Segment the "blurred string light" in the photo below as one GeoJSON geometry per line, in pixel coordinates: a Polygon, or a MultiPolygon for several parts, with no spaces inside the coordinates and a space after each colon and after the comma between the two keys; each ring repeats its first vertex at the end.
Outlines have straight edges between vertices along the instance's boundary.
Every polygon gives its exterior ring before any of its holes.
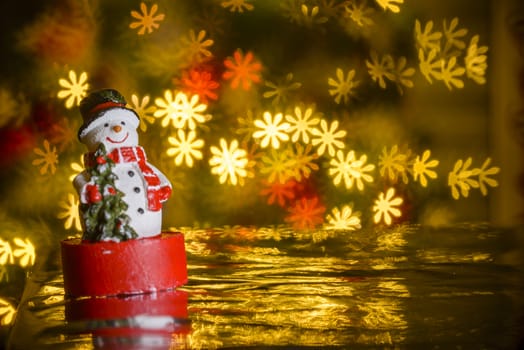
{"type": "Polygon", "coordinates": [[[12,251],[11,244],[7,241],[0,239],[0,265],[4,265],[8,263],[13,265],[14,261],[13,253],[12,251]]]}
{"type": "Polygon", "coordinates": [[[295,197],[295,193],[294,189],[297,185],[296,181],[292,179],[289,179],[283,183],[277,181],[271,182],[263,179],[264,188],[260,191],[260,195],[267,196],[267,204],[271,205],[276,203],[281,207],[285,207],[288,202],[292,201],[295,197]]]}
{"type": "Polygon", "coordinates": [[[378,54],[374,50],[371,53],[371,61],[367,60],[365,62],[368,68],[368,72],[372,80],[377,83],[382,89],[386,89],[386,79],[395,83],[400,94],[403,94],[403,88],[405,87],[410,88],[415,87],[412,78],[417,71],[411,67],[407,67],[407,61],[406,57],[402,56],[395,62],[394,58],[390,55],[386,54],[379,58],[378,54]]]}
{"type": "Polygon", "coordinates": [[[147,130],[148,124],[152,124],[155,120],[154,113],[156,110],[155,106],[150,105],[150,95],[143,96],[141,99],[137,94],[132,94],[131,99],[131,103],[129,107],[130,108],[136,111],[136,112],[140,117],[140,124],[139,126],[141,131],[146,132],[147,130]]]}
{"type": "Polygon", "coordinates": [[[354,150],[349,151],[345,156],[343,151],[339,150],[334,158],[330,162],[331,167],[329,170],[329,175],[333,176],[333,183],[338,186],[343,178],[346,189],[351,189],[355,183],[360,192],[364,190],[364,182],[373,182],[373,177],[366,173],[375,169],[375,164],[366,164],[367,157],[364,153],[357,161],[354,150]]]}
{"type": "Polygon", "coordinates": [[[179,129],[176,137],[170,136],[167,141],[174,147],[167,148],[167,155],[173,157],[176,165],[179,166],[184,162],[187,167],[193,167],[194,163],[194,159],[199,160],[203,158],[203,154],[200,150],[204,145],[204,141],[201,139],[197,139],[196,133],[194,130],[190,130],[186,137],[186,131],[179,129]]]}
{"type": "Polygon", "coordinates": [[[313,28],[313,25],[320,24],[327,22],[328,18],[325,16],[320,15],[320,11],[319,6],[315,6],[309,7],[305,4],[301,4],[301,17],[299,23],[309,28],[313,28]]]}
{"type": "Polygon", "coordinates": [[[268,174],[267,179],[268,183],[275,183],[277,182],[281,184],[285,182],[293,176],[293,166],[295,163],[291,149],[286,147],[284,150],[280,151],[274,148],[270,148],[269,154],[265,153],[262,157],[262,165],[260,169],[260,173],[264,175],[268,174]]]}
{"type": "MultiPolygon", "coordinates": [[[[172,80],[175,88],[164,88],[162,96],[132,93],[129,107],[135,109],[141,118],[140,130],[145,131],[155,124],[161,126],[165,153],[175,167],[196,168],[199,162],[207,163],[211,174],[216,175],[219,185],[244,186],[248,179],[255,179],[261,187],[256,191],[264,196],[268,205],[277,205],[287,211],[285,221],[301,228],[315,227],[323,224],[327,227],[353,229],[361,226],[360,217],[366,217],[366,211],[353,211],[353,205],[331,206],[329,215],[324,217],[326,207],[319,190],[308,183],[313,174],[325,172],[340,191],[358,190],[362,195],[371,194],[383,183],[385,191],[379,194],[371,211],[374,223],[389,225],[402,216],[403,195],[397,187],[413,181],[425,188],[438,177],[439,160],[432,157],[430,148],[418,154],[405,145],[394,144],[382,147],[378,157],[346,142],[354,136],[340,118],[326,115],[313,104],[295,103],[288,105],[291,96],[308,87],[290,72],[279,79],[264,79],[261,72],[266,69],[254,51],[236,48],[224,59],[215,56],[215,41],[209,37],[207,29],[190,29],[176,42],[177,53],[174,62],[180,64],[180,74],[172,80]],[[223,94],[233,91],[254,93],[254,86],[260,84],[264,89],[260,96],[272,103],[273,109],[254,110],[252,105],[236,117],[237,123],[220,125],[211,121],[223,94]],[[211,129],[215,135],[204,135],[202,131],[211,129]],[[227,130],[234,132],[238,139],[226,135],[227,130]],[[227,84],[230,90],[219,89],[227,84]]],[[[460,26],[458,18],[443,19],[441,28],[433,21],[422,22],[417,18],[412,29],[417,62],[410,62],[406,56],[395,56],[372,48],[363,63],[347,70],[337,66],[323,70],[325,92],[336,105],[350,105],[360,90],[372,83],[382,90],[394,85],[401,96],[405,89],[413,88],[417,69],[429,84],[440,80],[448,89],[463,88],[467,77],[477,84],[485,84],[488,46],[481,46],[478,34],[468,38],[468,30],[460,26]]],[[[282,14],[293,23],[310,27],[325,23],[328,17],[338,14],[361,28],[373,26],[376,9],[365,2],[344,2],[339,8],[332,3],[314,6],[287,1],[279,4],[282,14]]],[[[480,168],[470,168],[472,161],[469,157],[466,161],[458,160],[447,176],[452,198],[467,197],[472,189],[479,189],[482,195],[487,195],[489,188],[499,186],[495,177],[499,170],[488,157],[480,168]]],[[[154,34],[160,24],[167,25],[169,20],[157,5],[140,2],[140,11],[131,8],[129,29],[136,35],[154,34]]],[[[88,73],[70,69],[58,82],[61,88],[56,97],[65,100],[66,110],[77,105],[88,89],[88,73]]],[[[42,148],[34,149],[37,156],[33,163],[42,175],[55,173],[58,160],[57,148],[46,139],[42,148]]],[[[67,193],[67,200],[62,202],[59,215],[67,229],[78,229],[76,214],[72,209],[74,202],[67,193]]],[[[256,9],[251,1],[232,0],[220,2],[221,7],[238,14],[256,9]]],[[[385,11],[399,13],[403,0],[376,0],[377,5],[385,11]]],[[[73,170],[80,171],[79,164],[75,163],[73,170]]]]}
{"type": "Polygon", "coordinates": [[[313,146],[309,144],[305,146],[299,143],[296,143],[293,151],[293,146],[288,146],[291,150],[294,155],[293,172],[293,177],[298,181],[309,178],[312,173],[319,170],[319,166],[314,162],[318,159],[318,155],[313,151],[313,146]]]}
{"type": "Polygon", "coordinates": [[[403,199],[400,197],[395,197],[395,188],[389,188],[385,194],[381,192],[375,202],[373,209],[375,213],[374,218],[374,223],[379,223],[383,220],[386,225],[391,225],[392,221],[392,217],[400,217],[402,214],[401,210],[397,207],[403,203],[403,199]]]}
{"type": "Polygon", "coordinates": [[[243,10],[251,11],[254,9],[254,5],[252,5],[250,0],[229,0],[227,1],[223,1],[221,2],[221,6],[228,9],[232,12],[239,12],[241,13],[245,11],[243,10]]]}
{"type": "Polygon", "coordinates": [[[314,196],[310,199],[302,197],[299,201],[296,201],[295,205],[288,209],[289,213],[285,218],[285,221],[291,224],[294,228],[299,229],[311,229],[316,227],[324,222],[323,215],[326,209],[320,202],[318,196],[314,196]]]}
{"type": "Polygon", "coordinates": [[[261,139],[260,144],[261,148],[267,148],[270,144],[272,148],[277,149],[280,147],[280,141],[284,142],[289,140],[289,135],[286,133],[290,126],[290,124],[286,122],[283,122],[283,113],[278,113],[273,116],[269,112],[265,111],[263,115],[263,120],[258,119],[254,121],[254,125],[259,129],[253,133],[253,138],[257,139],[261,139]]]}
{"type": "Polygon", "coordinates": [[[212,117],[208,115],[201,114],[207,110],[207,105],[199,102],[199,95],[193,95],[189,98],[184,92],[177,92],[174,97],[172,91],[166,90],[164,94],[164,99],[160,98],[155,99],[155,103],[157,107],[156,111],[154,113],[154,117],[158,118],[162,118],[162,126],[167,127],[171,123],[174,128],[185,128],[187,127],[193,131],[196,127],[198,122],[200,125],[212,117]]]}
{"type": "Polygon", "coordinates": [[[227,70],[223,74],[223,78],[226,80],[231,80],[230,85],[232,89],[236,89],[240,86],[245,90],[249,90],[253,84],[257,84],[261,82],[260,72],[262,68],[262,64],[256,59],[251,51],[248,52],[244,55],[240,49],[239,49],[234,52],[233,57],[229,57],[223,62],[227,70]]]}
{"type": "Polygon", "coordinates": [[[158,10],[158,4],[153,4],[148,12],[147,6],[144,2],[140,2],[140,12],[133,10],[131,12],[131,16],[137,20],[133,22],[129,25],[129,28],[134,29],[138,29],[137,35],[143,35],[147,32],[149,34],[153,32],[154,30],[159,28],[159,22],[163,21],[166,16],[162,13],[156,14],[158,10]]]}
{"type": "Polygon", "coordinates": [[[74,162],[70,163],[70,168],[73,172],[71,174],[68,179],[72,183],[75,177],[85,169],[84,166],[84,157],[82,156],[80,156],[80,158],[79,162],[74,162]]]}
{"type": "Polygon", "coordinates": [[[67,109],[70,109],[74,106],[78,106],[82,98],[86,96],[89,85],[87,84],[88,76],[86,72],[82,72],[77,79],[77,74],[74,70],[70,70],[68,76],[69,80],[63,78],[59,79],[59,84],[63,89],[58,92],[57,97],[61,99],[65,99],[65,105],[67,109]]]}
{"type": "Polygon", "coordinates": [[[12,251],[13,256],[18,259],[18,264],[23,267],[33,266],[36,258],[35,249],[32,243],[28,238],[24,239],[18,237],[14,237],[13,241],[17,247],[16,249],[12,251]]]}
{"type": "Polygon", "coordinates": [[[413,176],[415,181],[419,180],[421,185],[426,188],[428,183],[426,176],[432,179],[437,179],[437,173],[433,170],[429,169],[438,166],[439,162],[438,160],[428,160],[431,154],[430,150],[425,150],[422,157],[418,156],[416,158],[413,165],[413,176]]]}
{"type": "Polygon", "coordinates": [[[213,76],[211,72],[204,69],[199,69],[193,68],[188,71],[184,71],[182,74],[181,80],[180,82],[182,91],[188,94],[193,94],[198,95],[203,103],[206,104],[211,100],[217,100],[218,96],[216,91],[220,86],[219,82],[215,81],[213,76]]]}
{"type": "Polygon", "coordinates": [[[305,144],[309,144],[311,132],[320,122],[320,118],[317,116],[313,107],[307,108],[304,112],[300,106],[295,106],[294,110],[294,115],[286,115],[286,119],[289,124],[288,131],[291,135],[291,141],[294,142],[301,141],[305,144]]]}
{"type": "Polygon", "coordinates": [[[64,210],[56,216],[60,219],[65,219],[64,225],[65,229],[74,229],[79,232],[82,230],[79,209],[79,201],[77,197],[72,193],[68,193],[67,197],[67,201],[63,201],[59,203],[60,207],[64,210]]]}
{"type": "Polygon", "coordinates": [[[326,216],[326,222],[324,225],[324,229],[343,230],[355,230],[361,228],[360,212],[353,212],[353,203],[342,206],[341,210],[338,207],[334,207],[331,212],[331,213],[326,216]]]}
{"type": "Polygon", "coordinates": [[[206,39],[207,34],[205,30],[200,30],[197,35],[194,30],[191,29],[188,36],[181,37],[181,42],[184,47],[184,52],[187,59],[193,64],[202,62],[212,57],[212,52],[209,50],[214,43],[213,39],[206,39]]]}
{"type": "Polygon", "coordinates": [[[339,126],[339,122],[336,120],[332,121],[328,127],[328,123],[325,119],[321,119],[320,124],[320,129],[316,128],[312,128],[311,132],[313,136],[312,143],[313,146],[318,146],[317,151],[318,155],[322,156],[325,152],[327,148],[329,156],[333,157],[337,149],[341,149],[345,148],[345,143],[340,139],[346,136],[347,132],[344,130],[337,130],[339,126]]]}
{"type": "Polygon", "coordinates": [[[225,139],[221,137],[220,142],[220,148],[215,146],[211,146],[210,150],[213,156],[210,158],[209,163],[211,167],[211,173],[214,174],[219,175],[219,181],[222,185],[227,182],[233,185],[241,184],[243,182],[243,178],[247,177],[246,165],[248,164],[247,153],[244,149],[239,148],[239,142],[234,138],[229,145],[225,139]]]}
{"type": "Polygon", "coordinates": [[[55,146],[51,146],[47,138],[43,143],[43,148],[35,148],[34,152],[37,156],[37,158],[33,160],[32,164],[35,166],[40,168],[40,175],[53,174],[56,172],[56,167],[58,163],[58,157],[57,150],[55,146]]]}
{"type": "Polygon", "coordinates": [[[0,238],[0,265],[12,264],[16,264],[22,267],[29,267],[34,265],[36,257],[34,245],[32,243],[28,238],[24,239],[19,237],[13,238],[14,249],[11,243],[0,238]]]}
{"type": "Polygon", "coordinates": [[[451,188],[453,199],[459,199],[461,194],[464,197],[468,197],[470,189],[478,187],[483,195],[487,195],[488,187],[495,187],[499,184],[497,181],[489,177],[489,176],[497,174],[501,169],[497,167],[489,167],[491,159],[487,158],[484,162],[481,168],[469,168],[472,163],[472,158],[468,157],[465,162],[460,159],[456,161],[453,170],[449,173],[448,180],[448,184],[451,188]]]}
{"type": "Polygon", "coordinates": [[[280,103],[285,103],[292,92],[299,89],[303,85],[299,82],[293,81],[293,73],[288,73],[282,82],[276,83],[266,80],[263,84],[270,89],[263,93],[263,97],[268,99],[272,98],[272,104],[277,105],[280,103]]]}
{"type": "Polygon", "coordinates": [[[395,13],[399,13],[400,11],[400,9],[399,4],[403,4],[404,2],[404,0],[376,0],[376,1],[384,10],[388,10],[395,13]]]}
{"type": "Polygon", "coordinates": [[[16,308],[9,302],[3,298],[0,298],[0,325],[3,326],[7,326],[11,325],[14,321],[16,313],[16,308]]]}
{"type": "Polygon", "coordinates": [[[401,177],[403,183],[407,184],[409,180],[407,176],[408,172],[409,162],[410,153],[400,153],[398,145],[393,145],[389,151],[387,147],[383,147],[381,155],[379,156],[379,160],[378,164],[380,168],[380,175],[394,183],[397,182],[399,177],[401,177]]]}
{"type": "Polygon", "coordinates": [[[464,83],[462,77],[465,75],[476,83],[481,85],[486,83],[485,75],[487,67],[487,58],[486,54],[488,50],[488,46],[478,46],[479,36],[475,34],[471,39],[468,46],[464,40],[469,30],[462,28],[458,28],[459,22],[459,18],[455,17],[448,23],[446,19],[443,20],[443,31],[434,31],[434,21],[428,21],[423,27],[418,18],[415,22],[415,29],[414,27],[416,45],[418,49],[419,69],[429,83],[433,82],[432,78],[443,81],[450,91],[454,88],[464,88],[464,83]],[[464,66],[459,65],[459,58],[464,59],[464,66]],[[460,56],[465,53],[464,57],[460,56]]]}
{"type": "Polygon", "coordinates": [[[374,12],[373,8],[368,7],[365,1],[358,2],[354,1],[345,3],[345,11],[346,15],[350,17],[352,21],[354,21],[358,26],[363,27],[372,25],[374,22],[371,16],[374,12]]]}
{"type": "Polygon", "coordinates": [[[345,78],[344,71],[340,68],[337,68],[336,73],[336,79],[332,78],[328,78],[328,85],[333,87],[329,90],[329,94],[334,97],[334,100],[338,105],[342,99],[345,105],[349,102],[349,97],[355,94],[354,88],[355,90],[361,82],[354,80],[355,74],[356,74],[355,70],[350,70],[345,78]]]}
{"type": "Polygon", "coordinates": [[[485,73],[487,68],[487,58],[486,54],[488,50],[488,46],[477,46],[480,39],[479,35],[475,35],[472,39],[467,49],[467,53],[465,59],[465,64],[466,72],[467,76],[478,84],[482,85],[486,83],[485,73]]]}

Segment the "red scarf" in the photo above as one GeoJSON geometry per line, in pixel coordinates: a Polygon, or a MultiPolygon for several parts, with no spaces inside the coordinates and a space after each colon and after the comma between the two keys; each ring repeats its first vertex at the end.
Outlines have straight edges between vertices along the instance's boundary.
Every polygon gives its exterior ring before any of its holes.
{"type": "MultiPolygon", "coordinates": [[[[160,179],[153,169],[148,165],[145,153],[142,147],[139,146],[131,147],[124,147],[116,148],[108,154],[108,157],[112,159],[115,163],[137,163],[142,173],[142,175],[147,185],[148,210],[153,211],[159,211],[162,207],[161,203],[165,201],[170,197],[172,190],[170,185],[161,186],[161,182],[160,179]]],[[[94,156],[94,152],[89,152],[84,155],[84,162],[87,167],[92,167],[96,164],[96,160],[94,156]]]]}

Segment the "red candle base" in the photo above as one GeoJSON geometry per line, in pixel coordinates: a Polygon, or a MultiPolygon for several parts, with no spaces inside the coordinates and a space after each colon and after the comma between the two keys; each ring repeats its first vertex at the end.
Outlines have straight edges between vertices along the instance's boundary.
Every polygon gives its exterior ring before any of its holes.
{"type": "Polygon", "coordinates": [[[183,234],[179,233],[168,232],[154,237],[117,242],[85,242],[78,238],[61,241],[62,262],[65,294],[72,297],[89,296],[100,296],[123,295],[146,293],[173,289],[187,282],[187,268],[183,234]]]}

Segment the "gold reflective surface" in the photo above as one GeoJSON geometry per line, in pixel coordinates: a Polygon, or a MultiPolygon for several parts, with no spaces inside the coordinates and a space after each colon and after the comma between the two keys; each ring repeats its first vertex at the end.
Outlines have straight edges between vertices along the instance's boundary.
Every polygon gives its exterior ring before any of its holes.
{"type": "MultiPolygon", "coordinates": [[[[188,258],[189,283],[175,292],[161,292],[149,295],[120,298],[118,302],[145,303],[167,300],[178,307],[174,313],[163,306],[123,318],[71,319],[76,307],[87,300],[64,300],[60,269],[51,252],[47,264],[36,269],[29,278],[9,340],[9,349],[142,349],[285,348],[327,347],[334,348],[436,348],[514,349],[521,345],[524,317],[521,232],[517,230],[502,230],[483,225],[465,225],[439,229],[406,225],[396,227],[354,231],[294,231],[287,227],[230,227],[210,229],[184,229],[188,258]]],[[[97,302],[112,302],[106,298],[97,302]]]]}

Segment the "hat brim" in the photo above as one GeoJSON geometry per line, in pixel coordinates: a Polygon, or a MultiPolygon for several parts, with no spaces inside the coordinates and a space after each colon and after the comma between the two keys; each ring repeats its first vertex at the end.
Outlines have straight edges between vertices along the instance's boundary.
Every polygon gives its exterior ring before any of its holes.
{"type": "Polygon", "coordinates": [[[125,116],[134,123],[133,126],[138,127],[140,122],[140,119],[137,113],[133,110],[123,107],[114,107],[102,111],[93,116],[89,121],[84,123],[80,128],[78,132],[78,139],[81,140],[92,130],[102,123],[110,119],[109,112],[117,110],[120,111],[119,116],[125,116]]]}

